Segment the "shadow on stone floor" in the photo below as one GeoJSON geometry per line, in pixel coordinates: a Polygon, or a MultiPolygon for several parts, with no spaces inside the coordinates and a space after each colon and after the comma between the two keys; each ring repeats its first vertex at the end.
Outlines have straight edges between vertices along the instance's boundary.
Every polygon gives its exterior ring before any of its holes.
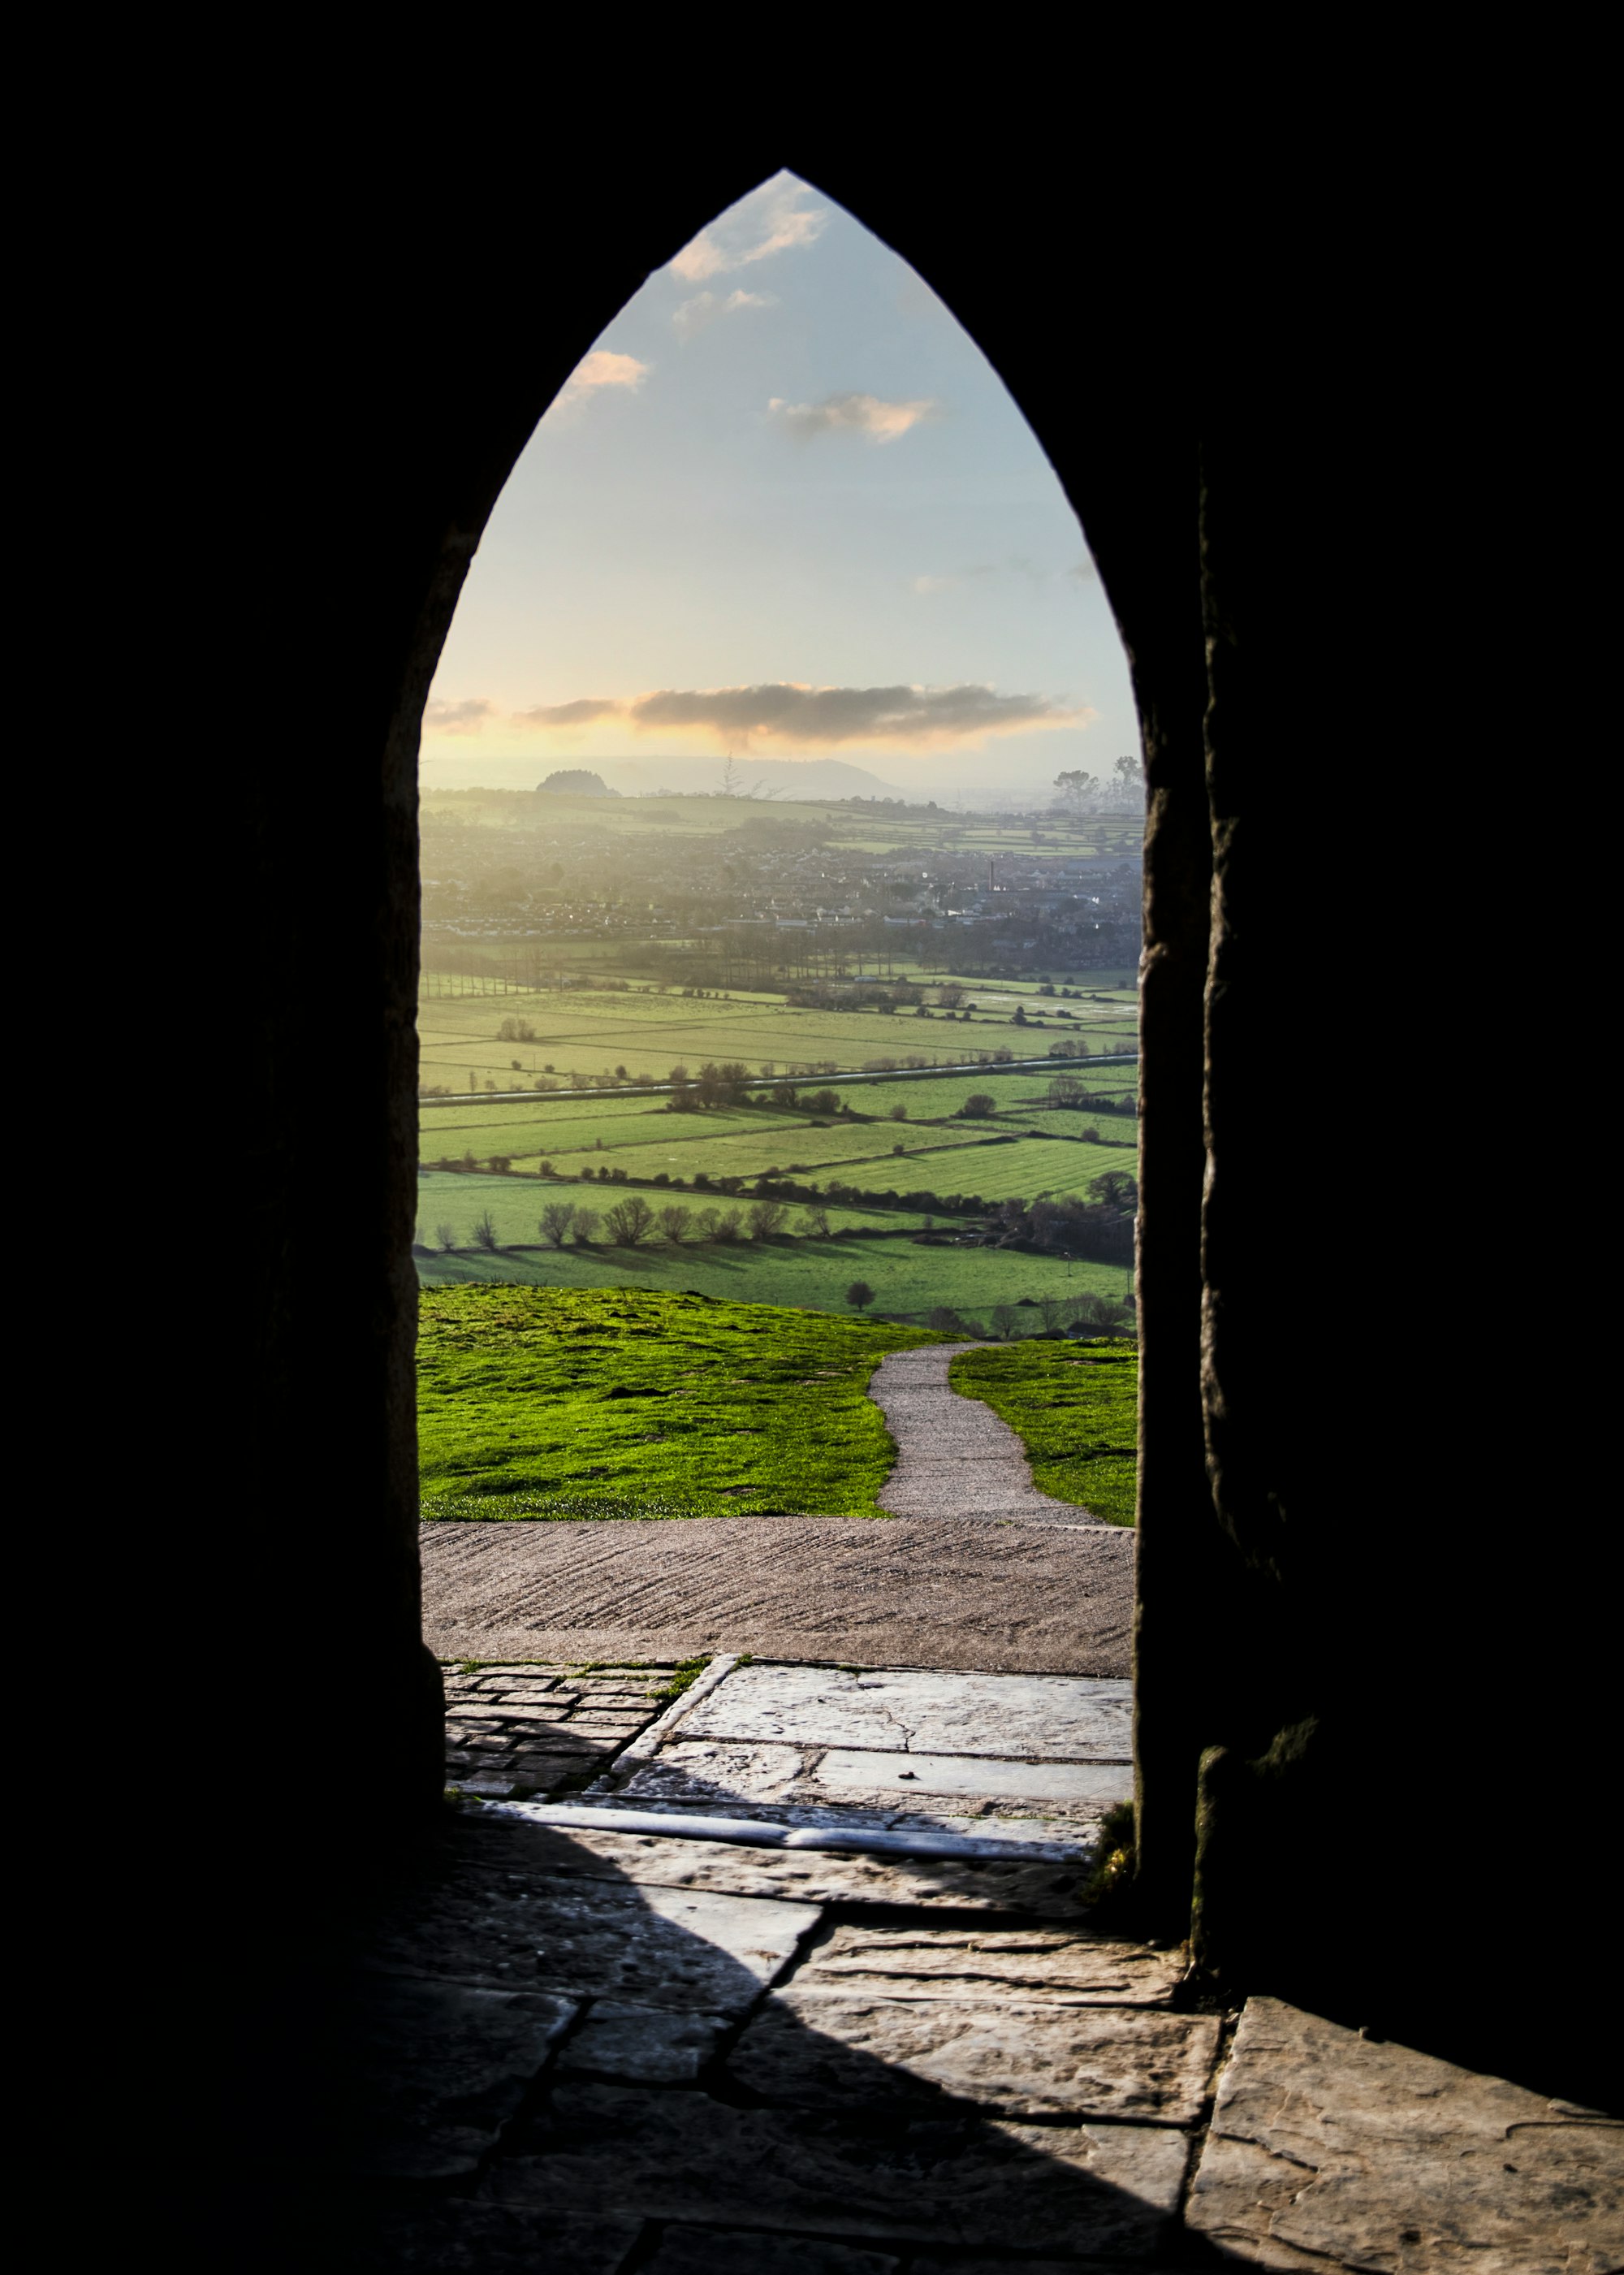
{"type": "MultiPolygon", "coordinates": [[[[931,1929],[968,1928],[988,1946],[972,1975],[899,1996],[899,1974],[853,1971],[850,1916],[826,1903],[636,1881],[542,1826],[454,1818],[349,1932],[342,1955],[301,1968],[264,2018],[254,2108],[245,2114],[242,2203],[282,2264],[556,2271],[564,2275],[637,2269],[961,2270],[1039,2256],[1057,2266],[1199,2264],[1211,2249],[1179,2233],[1176,2218],[1217,2048],[1216,2023],[1169,2010],[1167,1970],[1154,1982],[1055,1980],[1055,1954],[1076,1952],[1076,1930],[997,1928],[997,1913],[933,1913],[931,1929]]],[[[868,1908],[860,1916],[871,1941],[918,1916],[868,1908]]]]}

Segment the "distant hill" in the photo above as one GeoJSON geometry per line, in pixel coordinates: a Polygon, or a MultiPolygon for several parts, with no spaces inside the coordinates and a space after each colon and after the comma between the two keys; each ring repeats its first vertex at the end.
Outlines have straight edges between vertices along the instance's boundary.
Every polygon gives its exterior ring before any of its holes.
{"type": "Polygon", "coordinates": [[[598,773],[582,769],[556,770],[537,785],[538,792],[560,792],[579,795],[617,797],[622,794],[606,783],[598,773]]]}
{"type": "MultiPolygon", "coordinates": [[[[795,801],[897,795],[895,786],[865,768],[837,760],[794,760],[742,757],[733,760],[733,777],[738,796],[777,797],[795,801]]],[[[649,795],[663,790],[690,795],[721,792],[724,786],[725,761],[715,758],[654,758],[613,759],[601,762],[608,777],[627,795],[649,795]]]]}

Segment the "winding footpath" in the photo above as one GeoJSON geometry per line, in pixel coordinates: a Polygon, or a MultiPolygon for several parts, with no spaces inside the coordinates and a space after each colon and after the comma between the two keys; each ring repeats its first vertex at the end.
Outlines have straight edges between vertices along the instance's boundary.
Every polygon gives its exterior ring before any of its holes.
{"type": "Polygon", "coordinates": [[[420,1528],[426,1639],[442,1659],[678,1659],[714,1651],[834,1663],[1118,1677],[1129,1673],[1135,1534],[1037,1492],[1019,1438],[981,1402],[961,1397],[948,1387],[948,1364],[963,1345],[931,1345],[886,1358],[871,1385],[900,1453],[879,1500],[892,1520],[797,1515],[704,1519],[428,1523],[420,1528]]]}
{"type": "Polygon", "coordinates": [[[877,1370],[869,1392],[884,1414],[899,1452],[898,1462],[878,1498],[880,1506],[894,1516],[1011,1522],[1094,1528],[1103,1523],[1086,1510],[1045,1496],[1033,1484],[1023,1445],[1017,1434],[981,1401],[959,1395],[948,1385],[952,1358],[981,1346],[967,1342],[923,1347],[890,1355],[877,1370]]]}

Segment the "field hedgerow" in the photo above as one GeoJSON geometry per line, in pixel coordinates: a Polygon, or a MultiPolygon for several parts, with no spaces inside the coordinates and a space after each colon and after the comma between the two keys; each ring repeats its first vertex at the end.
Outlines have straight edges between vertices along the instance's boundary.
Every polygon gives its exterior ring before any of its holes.
{"type": "Polygon", "coordinates": [[[874,1500],[895,1456],[880,1413],[865,1394],[872,1369],[888,1352],[942,1338],[891,1323],[624,1287],[590,1290],[490,1283],[422,1290],[419,1358],[419,1465],[426,1519],[676,1518],[797,1512],[880,1516],[874,1500]]]}
{"type": "Polygon", "coordinates": [[[1136,1519],[1137,1346],[1121,1341],[1078,1344],[1035,1339],[966,1352],[952,1360],[949,1379],[956,1391],[982,1399],[1023,1438],[1039,1490],[1117,1525],[1132,1526],[1136,1519]]]}

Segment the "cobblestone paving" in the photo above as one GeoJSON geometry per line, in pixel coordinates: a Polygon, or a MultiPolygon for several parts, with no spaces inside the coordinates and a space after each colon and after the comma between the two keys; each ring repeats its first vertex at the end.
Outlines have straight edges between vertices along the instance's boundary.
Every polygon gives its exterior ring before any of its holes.
{"type": "MultiPolygon", "coordinates": [[[[366,1938],[348,1992],[298,2035],[313,2067],[310,2089],[286,2096],[288,2133],[274,2161],[306,2188],[311,2229],[345,2270],[472,2270],[542,2275],[1053,2275],[1240,2265],[1401,2275],[1607,2275],[1624,2263],[1624,2127],[1262,1999],[1239,2014],[1207,2010],[1186,1993],[1182,1955],[1101,1934],[1082,1910],[1079,1857],[1036,1848],[1007,1860],[821,1854],[623,1830],[465,1799],[366,1938]]],[[[955,1724],[984,1764],[1000,1732],[1066,1758],[1115,1748],[1114,1685],[1041,1696],[1030,1682],[968,1697],[944,1677],[859,1677],[853,1670],[739,1667],[650,1733],[673,1670],[505,1666],[457,1674],[448,1720],[461,1784],[553,1792],[633,1744],[645,1762],[690,1721],[717,1742],[816,1744],[865,1728],[876,1751],[940,1747],[955,1724]]]]}
{"type": "Polygon", "coordinates": [[[478,1796],[502,1798],[570,1793],[589,1784],[662,1712],[677,1672],[673,1666],[569,1667],[565,1665],[510,1662],[487,1665],[454,1663],[444,1669],[447,1705],[446,1784],[478,1796]]]}

